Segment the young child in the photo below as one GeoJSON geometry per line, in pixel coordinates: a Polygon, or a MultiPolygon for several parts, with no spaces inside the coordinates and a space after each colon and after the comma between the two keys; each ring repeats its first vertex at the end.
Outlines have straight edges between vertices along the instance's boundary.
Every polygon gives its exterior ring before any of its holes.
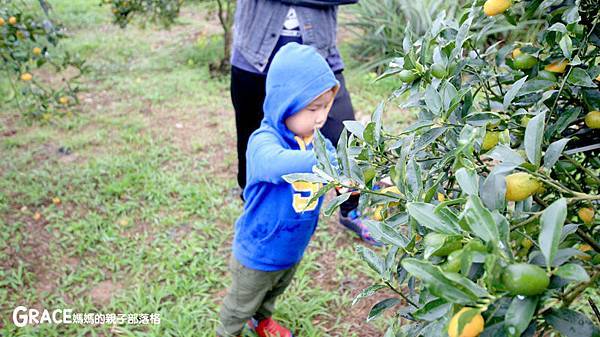
{"type": "MultiPolygon", "coordinates": [[[[275,55],[267,75],[264,108],[264,118],[259,129],[252,134],[246,154],[247,164],[247,184],[244,190],[245,206],[242,214],[236,223],[232,257],[230,263],[232,282],[220,311],[220,322],[216,335],[224,337],[239,336],[245,323],[261,337],[292,337],[292,332],[271,318],[276,300],[290,283],[312,235],[316,229],[322,198],[312,204],[308,203],[321,186],[310,183],[288,183],[281,176],[293,173],[311,172],[316,160],[312,142],[314,132],[324,124],[340,84],[339,84],[324,58],[312,47],[289,42],[275,55]]],[[[333,145],[326,139],[327,150],[334,154],[333,145]]]]}

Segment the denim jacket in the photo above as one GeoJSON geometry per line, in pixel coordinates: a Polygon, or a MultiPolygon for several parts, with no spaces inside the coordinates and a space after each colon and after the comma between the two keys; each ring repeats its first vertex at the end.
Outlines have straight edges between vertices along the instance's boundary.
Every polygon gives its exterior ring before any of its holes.
{"type": "MultiPolygon", "coordinates": [[[[233,42],[233,48],[243,56],[245,60],[262,73],[265,69],[278,40],[287,14],[290,6],[277,1],[269,0],[238,0],[234,21],[233,42]]],[[[344,68],[336,45],[337,13],[337,6],[320,9],[306,7],[294,6],[298,17],[303,44],[314,46],[333,68],[344,68]]]]}

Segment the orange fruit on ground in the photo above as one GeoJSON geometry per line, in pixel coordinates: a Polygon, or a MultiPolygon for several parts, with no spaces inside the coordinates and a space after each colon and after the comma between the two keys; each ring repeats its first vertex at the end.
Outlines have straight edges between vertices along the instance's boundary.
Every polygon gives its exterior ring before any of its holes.
{"type": "Polygon", "coordinates": [[[32,79],[32,75],[29,73],[23,73],[20,78],[21,78],[22,81],[31,81],[32,79]]]}
{"type": "Polygon", "coordinates": [[[17,23],[17,21],[16,17],[12,16],[8,19],[9,24],[14,25],[18,24],[17,23]]]}
{"type": "Polygon", "coordinates": [[[585,208],[580,208],[578,211],[578,215],[581,220],[586,224],[588,224],[588,225],[592,223],[594,219],[594,209],[589,207],[583,207],[585,208]]]}
{"type": "Polygon", "coordinates": [[[459,335],[459,320],[462,315],[466,312],[473,309],[473,308],[464,307],[457,313],[453,316],[450,322],[448,329],[448,333],[449,337],[475,337],[479,336],[484,329],[484,319],[480,313],[476,314],[463,328],[462,332],[459,335]]]}
{"type": "Polygon", "coordinates": [[[5,20],[4,19],[0,17],[0,26],[3,26],[5,24],[5,20]]]}
{"type": "Polygon", "coordinates": [[[52,200],[53,204],[57,205],[61,203],[61,199],[57,197],[54,197],[52,200]]]}
{"type": "Polygon", "coordinates": [[[559,60],[561,61],[556,61],[551,63],[551,64],[545,66],[544,70],[555,73],[564,73],[568,64],[569,64],[567,60],[559,60]]]}
{"type": "Polygon", "coordinates": [[[34,220],[37,221],[41,219],[41,214],[39,212],[35,212],[34,216],[33,217],[34,220]]]}
{"type": "Polygon", "coordinates": [[[37,47],[34,47],[33,50],[33,54],[37,56],[39,56],[40,55],[42,51],[41,48],[37,47]]]}
{"type": "Polygon", "coordinates": [[[59,103],[65,105],[69,103],[69,98],[65,96],[63,96],[59,98],[59,103]]]}

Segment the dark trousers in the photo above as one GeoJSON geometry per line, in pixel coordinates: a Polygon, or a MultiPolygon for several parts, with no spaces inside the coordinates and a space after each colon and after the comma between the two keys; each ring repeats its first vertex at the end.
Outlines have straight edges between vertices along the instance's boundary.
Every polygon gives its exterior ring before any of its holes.
{"type": "MultiPolygon", "coordinates": [[[[246,161],[245,154],[249,138],[253,131],[259,128],[263,115],[263,103],[266,95],[265,88],[266,76],[246,71],[232,66],[231,75],[231,97],[235,112],[237,136],[238,171],[237,177],[239,186],[243,189],[246,184],[246,161]]],[[[341,71],[335,73],[335,76],[340,83],[340,89],[335,98],[327,120],[321,131],[325,137],[329,139],[335,147],[336,146],[340,135],[344,127],[342,122],[345,120],[355,120],[354,113],[349,93],[346,88],[343,75],[341,71]]]]}

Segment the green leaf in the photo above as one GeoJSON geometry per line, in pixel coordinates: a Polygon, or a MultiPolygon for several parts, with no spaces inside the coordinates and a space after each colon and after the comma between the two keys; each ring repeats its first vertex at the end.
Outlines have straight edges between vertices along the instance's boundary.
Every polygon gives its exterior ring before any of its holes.
{"type": "Polygon", "coordinates": [[[348,145],[348,131],[344,128],[341,133],[338,142],[336,151],[337,151],[338,160],[340,161],[341,170],[342,174],[349,178],[352,178],[352,176],[350,160],[347,149],[348,145]]]}
{"type": "Polygon", "coordinates": [[[461,229],[456,225],[444,220],[434,212],[435,206],[426,203],[418,202],[407,203],[407,207],[410,216],[414,218],[419,224],[436,232],[450,235],[455,234],[461,234],[461,229]]]}
{"type": "MultiPolygon", "coordinates": [[[[413,258],[404,258],[401,264],[403,268],[410,274],[420,279],[426,284],[428,289],[431,293],[452,303],[467,304],[471,304],[479,298],[478,296],[464,289],[462,285],[458,282],[448,279],[439,268],[426,261],[413,258]]],[[[461,277],[461,280],[467,278],[461,277]]]]}
{"type": "Polygon", "coordinates": [[[478,195],[479,189],[479,178],[475,170],[467,169],[463,167],[456,172],[456,177],[459,184],[462,190],[468,195],[478,195]]]}
{"type": "Polygon", "coordinates": [[[572,123],[577,119],[581,112],[581,107],[569,107],[560,113],[557,121],[550,125],[547,132],[546,137],[549,138],[556,133],[561,133],[572,123]]]}
{"type": "Polygon", "coordinates": [[[423,186],[422,185],[423,181],[421,175],[421,171],[420,167],[416,161],[412,158],[411,158],[406,168],[407,195],[410,197],[410,200],[419,200],[422,190],[423,186]]]}
{"type": "Polygon", "coordinates": [[[571,263],[560,266],[555,272],[555,275],[567,280],[575,281],[580,282],[587,282],[591,279],[588,274],[584,268],[580,265],[571,263]]]}
{"type": "Polygon", "coordinates": [[[538,302],[538,297],[527,297],[516,296],[513,299],[505,315],[505,330],[509,337],[519,337],[528,327],[534,315],[538,302]]]}
{"type": "MultiPolygon", "coordinates": [[[[437,233],[431,233],[430,235],[434,235],[441,238],[441,240],[436,240],[433,242],[425,242],[424,257],[426,259],[428,259],[437,252],[445,249],[449,246],[454,246],[458,244],[458,247],[460,247],[460,243],[463,237],[459,235],[445,235],[437,233]]],[[[425,237],[428,238],[429,236],[425,237]]]]}
{"type": "Polygon", "coordinates": [[[583,314],[570,309],[563,308],[561,309],[554,309],[544,316],[545,321],[566,337],[600,337],[600,331],[588,317],[583,314]]]}
{"type": "MultiPolygon", "coordinates": [[[[574,256],[582,255],[580,250],[573,248],[565,248],[563,249],[558,249],[557,253],[556,253],[555,257],[550,266],[557,267],[565,263],[570,260],[574,256]]],[[[547,263],[543,254],[538,250],[531,252],[529,259],[529,263],[530,263],[542,266],[547,266],[547,263]]]]}
{"type": "Polygon", "coordinates": [[[498,123],[502,120],[500,115],[496,113],[492,112],[471,112],[467,117],[467,122],[474,126],[478,126],[482,127],[488,124],[494,124],[498,123]]]}
{"type": "Polygon", "coordinates": [[[580,68],[573,68],[567,80],[568,83],[579,86],[584,87],[596,87],[596,86],[589,75],[586,71],[580,68]]]}
{"type": "Polygon", "coordinates": [[[448,206],[452,203],[459,202],[457,203],[462,203],[466,202],[466,199],[461,198],[449,200],[443,203],[438,204],[435,208],[434,212],[436,216],[437,216],[442,220],[444,224],[448,224],[452,228],[459,230],[461,229],[460,221],[457,216],[448,206]]]}
{"type": "Polygon", "coordinates": [[[327,180],[313,173],[292,173],[294,174],[289,174],[282,176],[283,179],[290,184],[294,182],[299,181],[314,183],[322,183],[327,184],[328,182],[327,180]]]}
{"type": "Polygon", "coordinates": [[[520,79],[514,83],[505,95],[503,101],[503,108],[506,110],[512,102],[519,92],[519,91],[525,82],[527,80],[528,76],[524,76],[524,77],[520,79]]]}
{"type": "Polygon", "coordinates": [[[541,230],[538,238],[540,249],[545,258],[547,266],[551,266],[557,251],[560,241],[563,225],[567,215],[567,204],[565,199],[561,198],[554,202],[547,208],[543,212],[540,218],[541,230]]]}
{"type": "Polygon", "coordinates": [[[336,186],[333,184],[325,184],[327,185],[323,185],[317,192],[317,193],[312,196],[312,197],[307,203],[306,207],[313,204],[315,202],[330,190],[334,188],[336,186]]]}
{"type": "MultiPolygon", "coordinates": [[[[588,111],[599,110],[600,110],[600,90],[588,89],[582,91],[583,95],[583,99],[584,103],[587,108],[588,111]]],[[[594,78],[600,75],[600,65],[598,66],[597,67],[597,73],[594,77],[594,78]]]]}
{"type": "Polygon", "coordinates": [[[468,88],[463,88],[452,98],[450,106],[448,107],[444,116],[445,117],[449,116],[454,110],[460,106],[461,106],[463,97],[468,94],[471,94],[471,88],[466,87],[468,88]]]}
{"type": "Polygon", "coordinates": [[[573,48],[572,45],[572,41],[568,34],[564,34],[560,41],[559,40],[559,45],[566,59],[571,59],[571,52],[573,48]]]}
{"type": "Polygon", "coordinates": [[[578,10],[578,6],[573,5],[564,12],[561,18],[568,24],[572,24],[578,22],[580,19],[579,11],[578,10]]]}
{"type": "Polygon", "coordinates": [[[411,37],[410,22],[407,22],[407,24],[404,32],[404,36],[402,44],[404,54],[408,54],[411,48],[412,44],[411,37]]]}
{"type": "Polygon", "coordinates": [[[399,232],[392,227],[383,222],[371,220],[365,220],[364,223],[369,229],[374,239],[399,247],[404,248],[408,245],[410,241],[399,232]]]}
{"type": "Polygon", "coordinates": [[[388,286],[386,285],[380,284],[376,284],[368,287],[364,289],[353,299],[352,306],[359,302],[361,299],[369,297],[373,295],[378,291],[382,289],[388,288],[388,286]]]}
{"type": "Polygon", "coordinates": [[[428,130],[415,141],[414,146],[412,153],[419,151],[432,143],[442,135],[448,129],[445,127],[439,127],[433,128],[428,130]]]}
{"type": "Polygon", "coordinates": [[[470,293],[472,293],[479,298],[486,298],[490,296],[486,289],[480,286],[468,278],[456,273],[445,273],[444,276],[450,280],[455,282],[461,286],[461,289],[466,290],[470,293]]]}
{"type": "Polygon", "coordinates": [[[400,303],[400,299],[396,298],[388,298],[379,302],[373,306],[367,318],[367,322],[371,321],[379,316],[385,311],[390,308],[400,303]]]}
{"type": "Polygon", "coordinates": [[[327,148],[324,137],[318,129],[315,133],[314,145],[314,149],[317,159],[319,165],[325,173],[331,177],[337,177],[337,170],[334,170],[330,160],[330,154],[327,148]]]}
{"type": "Polygon", "coordinates": [[[374,178],[376,174],[376,170],[375,169],[371,167],[368,167],[364,169],[363,174],[365,183],[367,183],[371,182],[374,178]]]}
{"type": "Polygon", "coordinates": [[[557,84],[553,81],[543,80],[530,80],[525,83],[521,89],[517,94],[517,97],[533,94],[531,93],[538,93],[543,92],[555,86],[557,84]]]}
{"type": "Polygon", "coordinates": [[[552,25],[552,26],[547,29],[547,31],[554,31],[563,33],[567,33],[567,30],[564,24],[559,22],[552,25]]]}
{"type": "Polygon", "coordinates": [[[499,232],[491,212],[484,206],[480,198],[475,195],[471,195],[468,200],[464,212],[464,216],[466,221],[473,233],[482,239],[486,242],[492,241],[493,242],[497,242],[499,237],[499,232]]]}
{"type": "MultiPolygon", "coordinates": [[[[448,323],[449,318],[444,316],[439,319],[434,321],[423,327],[423,330],[421,330],[421,334],[419,335],[412,334],[407,336],[416,336],[439,337],[447,337],[448,335],[446,331],[445,327],[448,323]]],[[[392,336],[383,336],[386,337],[399,337],[397,334],[392,336]]]]}
{"type": "Polygon", "coordinates": [[[382,119],[383,111],[385,107],[385,101],[381,101],[373,113],[372,117],[371,119],[374,124],[375,122],[374,131],[374,139],[375,143],[379,144],[381,139],[382,119]]]}
{"type": "Polygon", "coordinates": [[[436,89],[432,86],[428,86],[428,87],[425,92],[424,96],[424,100],[427,107],[432,113],[436,115],[440,115],[442,104],[440,95],[436,89]]]}
{"type": "Polygon", "coordinates": [[[357,121],[351,120],[347,120],[349,121],[343,121],[343,123],[345,127],[349,132],[353,134],[358,138],[362,140],[364,139],[363,136],[364,131],[365,127],[363,124],[357,121]]]}
{"type": "Polygon", "coordinates": [[[504,209],[506,202],[505,198],[506,186],[505,178],[517,165],[510,163],[509,164],[503,163],[499,165],[496,165],[492,171],[484,181],[481,191],[481,197],[486,207],[493,210],[500,209],[504,209]]]}
{"type": "Polygon", "coordinates": [[[450,107],[454,98],[458,95],[458,92],[451,82],[445,82],[443,87],[442,88],[442,92],[443,106],[445,111],[449,110],[450,107]]]}
{"type": "Polygon", "coordinates": [[[469,39],[469,38],[468,34],[471,27],[471,24],[473,20],[474,19],[471,15],[468,19],[463,22],[458,31],[456,35],[456,42],[455,47],[452,52],[452,59],[455,55],[459,55],[465,41],[469,39]]]}
{"type": "Polygon", "coordinates": [[[498,144],[490,153],[489,151],[486,155],[505,164],[513,164],[517,166],[524,163],[524,159],[515,151],[509,147],[504,144],[498,144]]]}
{"type": "Polygon", "coordinates": [[[545,113],[541,113],[531,119],[527,125],[525,133],[524,144],[525,149],[528,160],[534,165],[539,166],[541,161],[541,147],[543,138],[544,130],[544,125],[545,113]]]}
{"type": "Polygon", "coordinates": [[[365,128],[363,134],[364,139],[367,144],[372,145],[372,146],[376,144],[375,133],[375,123],[371,122],[369,122],[365,128]]]}
{"type": "Polygon", "coordinates": [[[564,148],[570,139],[571,138],[564,138],[550,144],[546,151],[544,155],[544,162],[543,166],[548,169],[553,167],[560,157],[564,148]]]}
{"type": "Polygon", "coordinates": [[[433,321],[447,314],[451,308],[452,304],[447,302],[443,299],[436,299],[429,302],[412,313],[411,315],[415,318],[420,320],[433,321]]]}
{"type": "Polygon", "coordinates": [[[499,234],[499,239],[503,242],[506,249],[504,250],[511,255],[511,251],[509,243],[510,225],[508,221],[498,210],[494,210],[492,213],[494,220],[497,225],[499,234]]]}
{"type": "Polygon", "coordinates": [[[356,249],[359,254],[364,261],[375,271],[381,276],[383,276],[385,272],[384,263],[383,259],[378,256],[375,252],[368,248],[363,246],[357,246],[356,249]]]}
{"type": "Polygon", "coordinates": [[[373,82],[376,82],[388,77],[396,74],[400,72],[405,69],[399,67],[393,67],[395,68],[390,68],[386,69],[383,73],[376,78],[373,82]]]}
{"type": "Polygon", "coordinates": [[[324,211],[324,215],[331,216],[336,209],[344,202],[348,200],[352,192],[348,192],[337,196],[330,201],[329,202],[324,211]]]}

